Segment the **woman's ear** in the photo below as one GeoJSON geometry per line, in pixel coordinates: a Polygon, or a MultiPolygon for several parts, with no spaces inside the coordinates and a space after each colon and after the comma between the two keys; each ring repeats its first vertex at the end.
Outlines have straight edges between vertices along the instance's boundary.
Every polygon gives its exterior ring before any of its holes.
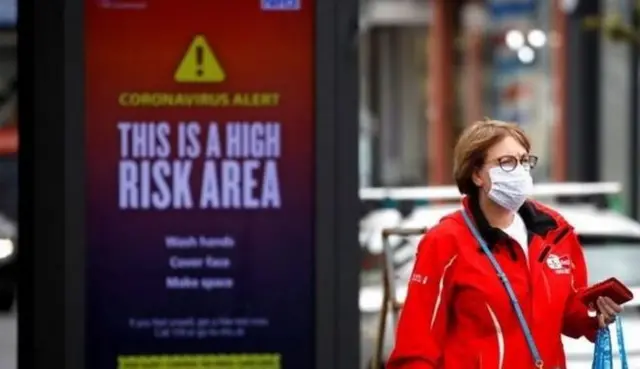
{"type": "Polygon", "coordinates": [[[477,169],[472,173],[472,177],[471,177],[473,182],[477,187],[482,188],[483,186],[483,180],[478,169],[477,169]]]}

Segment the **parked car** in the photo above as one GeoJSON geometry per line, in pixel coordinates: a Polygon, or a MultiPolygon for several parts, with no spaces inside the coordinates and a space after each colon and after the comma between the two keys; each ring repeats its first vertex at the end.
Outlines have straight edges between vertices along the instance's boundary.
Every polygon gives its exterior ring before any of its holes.
{"type": "MultiPolygon", "coordinates": [[[[618,278],[631,288],[636,298],[627,304],[622,315],[626,348],[629,361],[629,369],[640,369],[640,340],[636,339],[640,334],[640,223],[616,211],[587,203],[571,204],[549,203],[573,225],[584,248],[589,274],[589,282],[594,283],[613,276],[618,278]]],[[[382,278],[379,269],[364,272],[360,293],[361,329],[361,351],[363,367],[370,361],[374,354],[374,345],[381,333],[379,329],[380,313],[383,302],[382,278]]],[[[369,222],[361,230],[361,241],[376,239],[376,243],[371,246],[363,245],[369,255],[382,252],[381,236],[365,237],[366,233],[393,227],[402,229],[434,226],[444,216],[459,209],[459,204],[417,206],[408,216],[398,220],[385,209],[386,215],[379,217],[390,222],[386,224],[372,222],[373,216],[365,217],[369,222]]],[[[408,280],[412,269],[419,236],[405,237],[389,237],[391,251],[394,286],[397,301],[404,301],[408,280]]],[[[583,338],[578,340],[563,336],[563,340],[568,362],[568,369],[590,368],[593,356],[593,344],[583,338]]],[[[382,333],[384,342],[383,359],[387,357],[392,347],[394,336],[394,327],[388,327],[382,333]]],[[[617,340],[614,327],[612,330],[612,339],[614,346],[614,352],[617,352],[617,340]]]]}

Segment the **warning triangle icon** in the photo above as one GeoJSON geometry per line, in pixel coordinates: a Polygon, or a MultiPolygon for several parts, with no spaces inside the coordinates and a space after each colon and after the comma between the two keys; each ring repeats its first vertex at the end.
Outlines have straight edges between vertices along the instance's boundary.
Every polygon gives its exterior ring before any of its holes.
{"type": "Polygon", "coordinates": [[[207,41],[205,37],[201,35],[197,35],[190,44],[183,58],[175,72],[174,76],[174,80],[179,83],[215,83],[224,81],[226,76],[224,71],[207,41]]]}

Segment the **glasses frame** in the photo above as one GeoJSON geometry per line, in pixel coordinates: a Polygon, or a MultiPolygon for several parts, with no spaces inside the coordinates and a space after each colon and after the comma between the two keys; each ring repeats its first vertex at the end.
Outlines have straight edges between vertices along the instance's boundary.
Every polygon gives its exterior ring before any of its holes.
{"type": "Polygon", "coordinates": [[[497,164],[500,168],[506,172],[511,172],[520,164],[526,169],[531,170],[535,168],[538,162],[539,157],[535,155],[525,154],[519,157],[515,155],[503,155],[494,159],[489,160],[488,163],[493,163],[497,164]],[[507,160],[515,164],[514,165],[504,162],[507,160]]]}

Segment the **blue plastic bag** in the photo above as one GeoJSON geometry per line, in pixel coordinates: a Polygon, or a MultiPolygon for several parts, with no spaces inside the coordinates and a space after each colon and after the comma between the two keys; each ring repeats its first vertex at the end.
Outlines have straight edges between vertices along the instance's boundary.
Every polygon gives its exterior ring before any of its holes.
{"type": "MultiPolygon", "coordinates": [[[[597,333],[594,349],[594,358],[592,366],[592,369],[613,369],[613,357],[611,337],[610,331],[608,327],[599,329],[597,333]]],[[[623,336],[621,317],[616,317],[616,331],[619,355],[622,369],[628,369],[627,359],[623,336]]]]}

